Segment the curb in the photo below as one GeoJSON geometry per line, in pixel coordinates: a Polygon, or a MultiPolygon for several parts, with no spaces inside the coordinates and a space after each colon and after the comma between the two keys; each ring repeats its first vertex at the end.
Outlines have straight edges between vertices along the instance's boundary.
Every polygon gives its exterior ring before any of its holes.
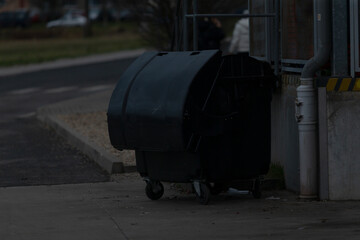
{"type": "Polygon", "coordinates": [[[70,126],[56,118],[56,116],[52,115],[37,115],[37,119],[49,126],[55,130],[57,134],[64,138],[67,142],[79,150],[84,154],[94,161],[102,168],[110,174],[119,173],[123,173],[132,172],[136,171],[136,166],[124,166],[123,162],[116,157],[94,144],[87,138],[74,131],[70,126]]]}

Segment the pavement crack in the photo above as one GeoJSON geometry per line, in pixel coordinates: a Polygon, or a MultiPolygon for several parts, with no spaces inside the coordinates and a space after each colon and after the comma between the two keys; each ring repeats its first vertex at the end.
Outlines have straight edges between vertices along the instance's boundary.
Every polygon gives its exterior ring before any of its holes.
{"type": "Polygon", "coordinates": [[[97,200],[94,199],[95,202],[98,207],[103,210],[115,225],[119,231],[126,240],[130,240],[130,238],[126,235],[124,231],[120,226],[118,223],[106,208],[102,207],[97,200]]]}

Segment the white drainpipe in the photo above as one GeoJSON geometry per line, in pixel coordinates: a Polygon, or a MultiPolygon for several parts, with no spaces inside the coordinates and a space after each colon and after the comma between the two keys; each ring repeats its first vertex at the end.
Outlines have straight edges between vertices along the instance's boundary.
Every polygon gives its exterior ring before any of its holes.
{"type": "Polygon", "coordinates": [[[296,110],[296,118],[299,125],[299,149],[300,171],[300,198],[317,198],[318,194],[318,136],[317,125],[318,121],[317,98],[316,90],[314,87],[314,78],[315,74],[329,59],[331,48],[331,7],[330,0],[315,0],[314,19],[315,24],[317,24],[318,50],[313,58],[310,59],[305,65],[300,78],[301,83],[297,89],[296,110]]]}

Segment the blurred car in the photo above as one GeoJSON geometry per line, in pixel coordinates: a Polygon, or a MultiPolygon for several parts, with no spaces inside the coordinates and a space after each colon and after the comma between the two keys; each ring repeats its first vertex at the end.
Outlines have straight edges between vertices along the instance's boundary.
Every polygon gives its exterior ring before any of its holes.
{"type": "Polygon", "coordinates": [[[47,28],[62,27],[71,27],[82,26],[86,25],[87,20],[86,17],[83,16],[81,12],[77,11],[69,11],[69,12],[65,14],[62,18],[48,22],[46,26],[47,28]]]}
{"type": "Polygon", "coordinates": [[[42,21],[43,19],[43,17],[41,13],[40,9],[36,8],[32,8],[29,10],[29,14],[30,22],[33,23],[38,23],[42,21]]]}
{"type": "Polygon", "coordinates": [[[101,10],[100,8],[91,8],[89,12],[89,19],[92,21],[97,21],[99,17],[101,10]]]}
{"type": "Polygon", "coordinates": [[[0,15],[0,27],[4,28],[13,27],[20,27],[24,28],[29,26],[30,24],[29,11],[25,10],[16,10],[18,11],[1,12],[0,15]]]}
{"type": "Polygon", "coordinates": [[[119,13],[119,20],[123,21],[132,20],[133,20],[134,16],[130,9],[122,9],[119,13]]]}

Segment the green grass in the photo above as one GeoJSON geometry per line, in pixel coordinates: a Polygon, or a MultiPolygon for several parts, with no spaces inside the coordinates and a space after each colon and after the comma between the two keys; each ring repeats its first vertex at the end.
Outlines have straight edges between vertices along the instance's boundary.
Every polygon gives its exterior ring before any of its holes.
{"type": "Polygon", "coordinates": [[[144,42],[136,31],[136,27],[132,24],[108,24],[106,25],[98,24],[93,25],[93,37],[89,38],[82,38],[82,28],[47,29],[42,26],[34,26],[28,29],[6,29],[0,32],[0,66],[9,66],[43,62],[65,58],[73,58],[83,56],[140,48],[145,46],[144,42]]]}
{"type": "Polygon", "coordinates": [[[64,58],[72,58],[95,54],[106,53],[123,50],[134,49],[144,46],[143,41],[138,37],[133,36],[125,38],[121,37],[107,37],[84,39],[56,39],[42,40],[20,41],[0,41],[0,66],[8,66],[44,62],[64,58]]]}

